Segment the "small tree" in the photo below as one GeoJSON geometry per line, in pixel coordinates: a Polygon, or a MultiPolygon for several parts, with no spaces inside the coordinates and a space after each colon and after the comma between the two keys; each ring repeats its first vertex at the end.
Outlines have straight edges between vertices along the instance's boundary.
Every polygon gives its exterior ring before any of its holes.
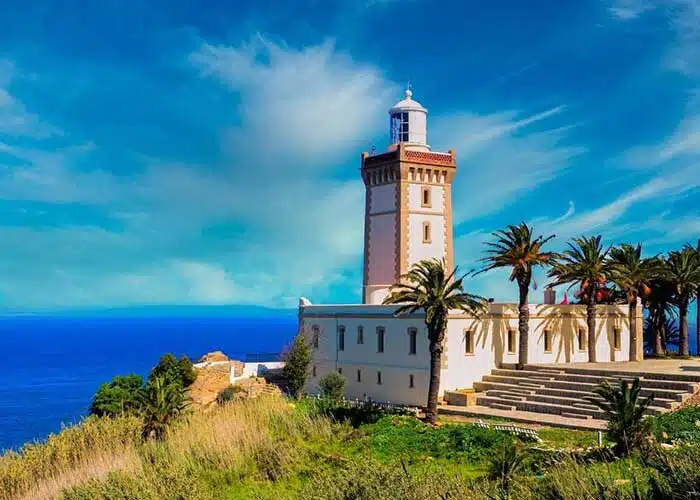
{"type": "Polygon", "coordinates": [[[640,398],[641,387],[639,378],[635,378],[631,386],[625,380],[621,380],[619,387],[611,387],[606,380],[594,389],[595,393],[602,397],[602,401],[596,399],[592,401],[604,411],[608,420],[607,434],[609,439],[615,443],[615,454],[620,457],[628,456],[635,451],[641,448],[650,431],[649,422],[644,419],[644,415],[648,407],[653,400],[653,394],[647,398],[640,398]]]}
{"type": "Polygon", "coordinates": [[[140,407],[139,396],[143,383],[142,377],[134,374],[124,376],[115,376],[111,382],[102,384],[99,388],[92,400],[89,410],[89,415],[108,416],[112,417],[124,414],[131,414],[138,413],[140,407]]]}
{"type": "Polygon", "coordinates": [[[196,372],[190,359],[186,356],[183,356],[178,360],[173,354],[169,353],[162,356],[157,364],[150,372],[147,383],[150,385],[154,379],[160,377],[164,379],[164,384],[169,385],[173,383],[177,383],[183,388],[189,387],[196,380],[196,372]]]}
{"type": "Polygon", "coordinates": [[[331,372],[324,376],[319,381],[319,386],[323,397],[331,401],[336,402],[342,400],[347,383],[347,378],[336,372],[331,372]]]}
{"type": "Polygon", "coordinates": [[[306,382],[308,375],[312,357],[312,353],[302,334],[298,334],[285,358],[285,365],[283,370],[283,374],[286,379],[288,387],[292,396],[297,398],[302,391],[306,382]]]}
{"type": "Polygon", "coordinates": [[[189,400],[185,389],[178,383],[167,383],[164,377],[154,377],[140,393],[140,401],[144,417],[142,435],[145,440],[152,437],[157,440],[162,440],[168,427],[174,419],[184,412],[189,405],[189,400]]]}

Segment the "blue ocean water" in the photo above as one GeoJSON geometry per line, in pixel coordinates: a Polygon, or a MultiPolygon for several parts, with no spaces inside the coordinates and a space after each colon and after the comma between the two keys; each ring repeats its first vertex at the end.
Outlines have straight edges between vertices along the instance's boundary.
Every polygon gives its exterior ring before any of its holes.
{"type": "Polygon", "coordinates": [[[190,356],[193,360],[210,351],[221,350],[232,357],[241,359],[246,354],[278,352],[293,339],[297,327],[295,314],[290,312],[252,317],[112,317],[12,317],[0,318],[0,449],[15,448],[28,441],[45,438],[49,433],[59,431],[62,425],[77,422],[85,413],[98,386],[116,375],[134,373],[146,376],[161,355],[168,352],[190,356]]]}

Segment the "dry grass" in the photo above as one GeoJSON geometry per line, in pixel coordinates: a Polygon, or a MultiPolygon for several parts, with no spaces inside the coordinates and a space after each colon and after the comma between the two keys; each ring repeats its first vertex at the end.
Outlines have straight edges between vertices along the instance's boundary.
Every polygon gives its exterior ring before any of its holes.
{"type": "Polygon", "coordinates": [[[292,411],[284,398],[269,396],[216,408],[211,411],[191,414],[169,430],[166,441],[160,443],[139,441],[140,422],[134,418],[102,419],[92,417],[51,437],[44,443],[27,445],[18,453],[8,453],[0,457],[0,500],[60,498],[63,491],[65,498],[109,498],[113,491],[131,490],[131,498],[173,498],[186,493],[186,498],[213,498],[206,481],[198,480],[214,473],[225,473],[236,479],[253,474],[263,480],[273,480],[283,476],[303,452],[299,445],[301,441],[310,437],[328,439],[332,436],[332,424],[327,420],[292,411]]]}

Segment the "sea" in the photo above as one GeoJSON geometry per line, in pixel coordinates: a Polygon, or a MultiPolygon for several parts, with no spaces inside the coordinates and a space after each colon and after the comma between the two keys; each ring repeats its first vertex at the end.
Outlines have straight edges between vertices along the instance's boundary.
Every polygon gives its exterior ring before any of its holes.
{"type": "Polygon", "coordinates": [[[250,314],[237,310],[232,313],[218,311],[214,314],[179,315],[168,310],[166,316],[159,314],[125,313],[104,315],[16,316],[0,317],[0,450],[16,449],[26,442],[45,439],[49,434],[60,431],[63,426],[77,423],[85,416],[92,397],[100,385],[115,376],[133,373],[146,376],[162,355],[169,352],[179,356],[186,355],[195,361],[208,351],[221,350],[233,359],[275,357],[292,341],[297,329],[296,311],[254,311],[250,314]]]}

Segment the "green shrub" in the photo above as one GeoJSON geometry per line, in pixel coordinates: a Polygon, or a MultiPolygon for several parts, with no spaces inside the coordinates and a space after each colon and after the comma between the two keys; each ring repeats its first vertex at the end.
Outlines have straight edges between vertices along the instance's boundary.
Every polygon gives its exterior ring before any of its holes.
{"type": "Polygon", "coordinates": [[[666,413],[658,416],[651,419],[651,425],[652,431],[657,440],[661,441],[665,439],[671,441],[680,440],[700,443],[700,406],[689,406],[679,410],[666,413]]]}
{"type": "Polygon", "coordinates": [[[164,438],[166,430],[173,420],[185,411],[189,402],[184,388],[177,382],[167,384],[163,377],[154,377],[142,392],[140,396],[140,401],[144,418],[142,433],[144,439],[154,438],[159,441],[164,438]]]}
{"type": "Polygon", "coordinates": [[[184,388],[190,387],[196,378],[196,373],[192,363],[187,356],[182,356],[179,360],[172,354],[169,353],[162,356],[157,364],[151,371],[148,378],[147,384],[151,384],[155,378],[160,377],[164,379],[164,385],[169,385],[175,382],[184,388]]]}
{"type": "Polygon", "coordinates": [[[323,376],[319,381],[319,386],[322,396],[332,402],[338,402],[342,400],[344,396],[345,389],[347,385],[347,378],[336,372],[332,372],[323,376]]]}
{"type": "Polygon", "coordinates": [[[111,382],[107,383],[101,385],[93,398],[89,410],[89,415],[106,416],[114,416],[126,414],[136,414],[139,410],[138,395],[143,384],[143,378],[137,375],[132,374],[125,376],[117,376],[113,378],[111,382]]]}
{"type": "Polygon", "coordinates": [[[608,422],[607,436],[609,440],[615,443],[614,449],[617,456],[622,457],[627,456],[641,449],[650,433],[650,421],[644,418],[647,408],[653,400],[653,396],[641,399],[640,394],[641,387],[639,378],[635,378],[630,386],[626,380],[621,380],[618,387],[611,387],[606,380],[593,391],[604,399],[592,401],[605,412],[608,422]]]}
{"type": "Polygon", "coordinates": [[[303,335],[299,334],[295,338],[294,342],[285,357],[285,365],[283,369],[283,376],[285,377],[288,388],[292,396],[296,398],[300,395],[306,383],[311,363],[312,355],[311,350],[307,344],[303,335]]]}
{"type": "Polygon", "coordinates": [[[247,391],[240,386],[236,385],[229,385],[218,393],[216,398],[217,404],[224,404],[232,401],[235,399],[236,395],[247,391]]]}

